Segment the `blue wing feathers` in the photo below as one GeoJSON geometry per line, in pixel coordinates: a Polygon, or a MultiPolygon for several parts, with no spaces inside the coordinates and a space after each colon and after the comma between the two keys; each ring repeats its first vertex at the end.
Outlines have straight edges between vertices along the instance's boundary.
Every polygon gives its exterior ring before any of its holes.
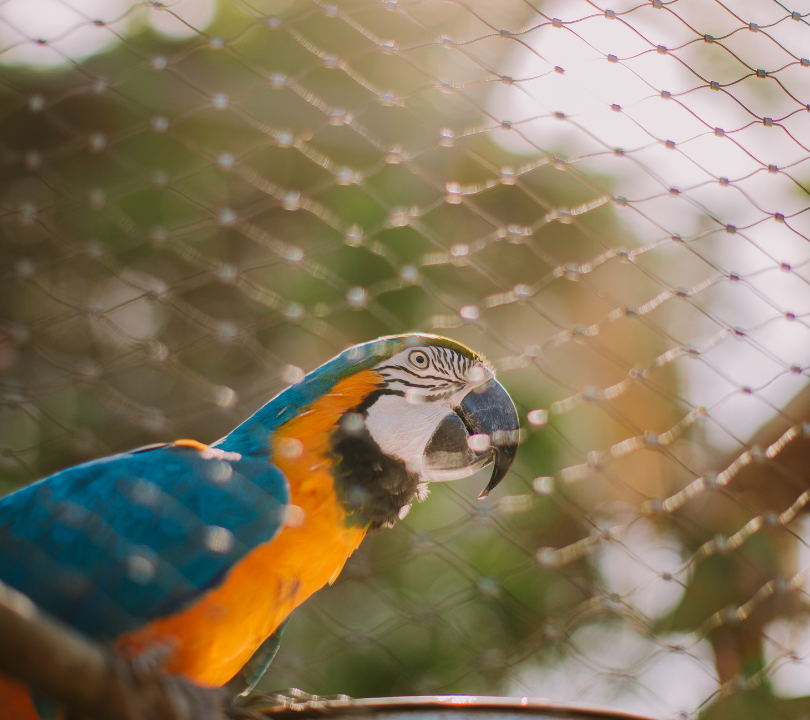
{"type": "Polygon", "coordinates": [[[289,501],[289,486],[281,471],[264,459],[244,458],[230,462],[204,458],[195,448],[167,447],[97,460],[61,472],[0,500],[0,579],[27,594],[44,609],[91,636],[106,640],[182,609],[220,582],[230,568],[256,546],[273,538],[281,530],[289,501]]]}

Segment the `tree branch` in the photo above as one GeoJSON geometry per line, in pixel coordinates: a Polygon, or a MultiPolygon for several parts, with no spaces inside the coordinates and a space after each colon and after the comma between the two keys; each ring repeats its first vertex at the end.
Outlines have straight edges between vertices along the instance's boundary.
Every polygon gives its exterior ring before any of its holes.
{"type": "Polygon", "coordinates": [[[0,673],[17,680],[66,709],[89,720],[225,720],[241,712],[232,706],[230,697],[221,690],[199,687],[181,677],[166,675],[155,669],[142,668],[114,650],[93,642],[40,611],[28,597],[0,582],[0,673]]]}

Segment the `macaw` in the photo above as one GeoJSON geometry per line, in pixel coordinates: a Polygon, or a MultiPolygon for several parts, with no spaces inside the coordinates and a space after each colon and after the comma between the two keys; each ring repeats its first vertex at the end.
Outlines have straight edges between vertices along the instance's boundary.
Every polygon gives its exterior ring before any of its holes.
{"type": "MultiPolygon", "coordinates": [[[[226,436],[210,446],[190,439],[147,447],[92,461],[54,474],[0,499],[0,580],[29,596],[40,608],[93,639],[108,642],[133,657],[157,653],[166,672],[183,675],[204,686],[251,690],[271,661],[288,615],[314,592],[337,578],[348,558],[370,530],[390,526],[427,494],[427,482],[462,479],[492,462],[493,472],[482,498],[502,480],[515,460],[519,423],[514,404],[485,358],[460,343],[431,334],[407,334],[383,338],[350,348],[287,388],[226,436]]],[[[57,717],[51,703],[9,679],[0,677],[0,707],[16,709],[11,718],[57,717]]]]}

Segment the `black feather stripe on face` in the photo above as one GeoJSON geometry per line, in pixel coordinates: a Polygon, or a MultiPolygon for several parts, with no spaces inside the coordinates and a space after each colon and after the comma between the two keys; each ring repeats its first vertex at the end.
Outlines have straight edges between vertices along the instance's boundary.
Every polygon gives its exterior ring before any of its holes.
{"type": "Polygon", "coordinates": [[[446,357],[447,351],[443,347],[440,352],[437,352],[435,356],[435,360],[443,372],[447,373],[451,372],[446,362],[446,357]]]}
{"type": "Polygon", "coordinates": [[[439,346],[416,347],[412,352],[422,352],[429,360],[426,367],[420,369],[407,361],[410,356],[394,358],[375,369],[385,381],[385,387],[392,389],[399,388],[407,393],[409,389],[423,391],[419,393],[419,400],[423,402],[431,402],[445,398],[464,388],[469,381],[469,373],[474,364],[485,364],[482,358],[470,357],[450,348],[439,346]]]}

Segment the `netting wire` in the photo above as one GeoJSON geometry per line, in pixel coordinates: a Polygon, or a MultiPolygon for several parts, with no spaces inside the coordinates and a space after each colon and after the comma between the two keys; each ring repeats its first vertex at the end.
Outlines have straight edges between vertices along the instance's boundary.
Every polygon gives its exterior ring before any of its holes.
{"type": "MultiPolygon", "coordinates": [[[[182,0],[175,2],[5,0],[0,6],[2,201],[0,436],[3,492],[86,459],[177,436],[213,442],[286,385],[348,345],[392,332],[433,331],[455,337],[488,354],[519,407],[523,442],[515,469],[497,497],[478,503],[476,482],[442,484],[396,528],[367,539],[335,585],[321,592],[294,616],[263,689],[296,686],[321,694],[498,693],[590,702],[667,717],[805,717],[810,710],[810,607],[804,583],[809,571],[810,279],[810,8],[763,1],[617,0],[610,8],[580,0],[424,1],[182,0]]],[[[131,578],[148,583],[157,560],[124,546],[131,578]]],[[[227,551],[228,538],[189,531],[189,551],[227,551]]],[[[51,582],[87,583],[72,570],[55,567],[51,582]]],[[[156,499],[135,482],[132,501],[147,504],[156,499]]]]}

